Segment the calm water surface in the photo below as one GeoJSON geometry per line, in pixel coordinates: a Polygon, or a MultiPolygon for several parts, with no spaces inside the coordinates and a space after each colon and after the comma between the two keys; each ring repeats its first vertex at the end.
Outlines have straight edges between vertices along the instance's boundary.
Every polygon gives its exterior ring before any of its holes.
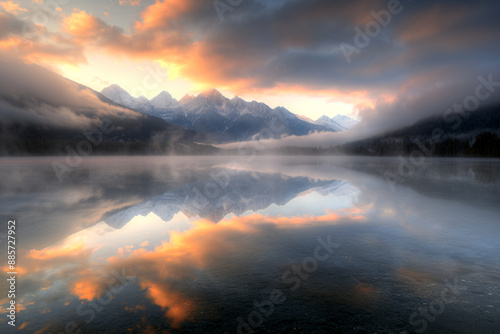
{"type": "Polygon", "coordinates": [[[16,293],[16,329],[7,324],[8,284],[2,279],[0,333],[371,333],[500,333],[500,161],[431,159],[412,169],[402,169],[397,158],[288,157],[168,157],[94,158],[86,160],[59,180],[53,170],[53,158],[0,159],[0,227],[0,259],[7,272],[7,220],[16,219],[17,272],[16,293]]]}

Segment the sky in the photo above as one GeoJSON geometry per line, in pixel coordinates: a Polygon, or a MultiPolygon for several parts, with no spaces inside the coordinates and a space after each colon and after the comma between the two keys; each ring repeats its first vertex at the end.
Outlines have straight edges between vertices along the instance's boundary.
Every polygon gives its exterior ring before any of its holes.
{"type": "Polygon", "coordinates": [[[111,84],[117,84],[135,96],[143,95],[150,99],[165,89],[176,98],[214,88],[230,98],[235,96],[265,102],[272,107],[283,106],[295,113],[316,119],[322,115],[333,116],[343,114],[368,122],[386,124],[411,122],[430,111],[422,107],[442,112],[448,103],[461,100],[479,76],[491,74],[500,82],[500,19],[500,5],[497,1],[365,0],[338,1],[334,0],[121,0],[0,0],[0,51],[11,53],[26,63],[35,63],[48,68],[70,79],[99,91],[111,84]]]}

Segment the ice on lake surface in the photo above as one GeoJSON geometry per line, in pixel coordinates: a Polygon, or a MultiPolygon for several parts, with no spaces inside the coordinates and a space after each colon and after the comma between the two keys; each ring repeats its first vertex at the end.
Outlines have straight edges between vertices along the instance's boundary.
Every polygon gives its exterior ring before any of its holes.
{"type": "MultiPolygon", "coordinates": [[[[0,232],[1,244],[6,245],[6,221],[16,218],[17,262],[18,267],[16,333],[415,333],[500,333],[500,160],[427,159],[420,165],[406,170],[398,158],[321,157],[93,157],[68,172],[60,183],[53,169],[54,158],[1,158],[0,208],[4,229],[0,232]]],[[[9,300],[3,293],[1,326],[9,331],[5,309],[9,300]]],[[[7,262],[6,247],[1,246],[0,255],[7,262]]],[[[9,289],[4,279],[0,284],[2,292],[9,289]]]]}

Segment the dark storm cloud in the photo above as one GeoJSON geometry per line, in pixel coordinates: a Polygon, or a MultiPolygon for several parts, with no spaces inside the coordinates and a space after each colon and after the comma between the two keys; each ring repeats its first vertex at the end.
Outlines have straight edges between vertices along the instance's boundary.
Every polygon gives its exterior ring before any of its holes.
{"type": "Polygon", "coordinates": [[[231,12],[226,12],[224,22],[212,26],[203,39],[207,46],[208,54],[234,63],[236,67],[223,74],[229,81],[234,73],[234,80],[251,71],[254,84],[267,87],[280,83],[301,84],[308,86],[347,86],[352,89],[373,89],[398,87],[409,76],[432,70],[441,66],[455,64],[460,71],[463,67],[482,69],[484,62],[494,62],[494,51],[499,51],[500,25],[494,13],[500,11],[500,5],[485,1],[480,1],[471,6],[470,2],[462,1],[400,1],[400,14],[393,14],[390,23],[379,32],[359,54],[353,54],[351,63],[347,62],[340,47],[343,42],[355,46],[355,26],[364,31],[367,23],[375,20],[371,13],[387,9],[387,1],[352,1],[348,2],[315,0],[311,1],[287,1],[279,8],[265,9],[250,6],[251,1],[244,2],[250,8],[237,7],[231,12]]]}
{"type": "MultiPolygon", "coordinates": [[[[442,114],[455,103],[462,103],[467,96],[473,95],[480,75],[486,78],[490,73],[496,82],[500,81],[500,62],[497,56],[500,52],[500,22],[494,14],[500,12],[500,4],[487,1],[479,1],[472,4],[467,1],[400,1],[399,13],[392,15],[390,23],[377,34],[369,39],[369,45],[358,48],[360,52],[351,54],[351,62],[347,61],[340,46],[344,42],[355,47],[356,27],[365,32],[367,23],[375,21],[372,11],[377,13],[388,8],[391,1],[357,1],[345,2],[316,0],[312,1],[288,1],[278,8],[239,21],[229,18],[207,36],[207,40],[221,46],[223,40],[232,47],[230,51],[219,49],[227,57],[243,58],[250,53],[255,62],[240,62],[236,75],[252,70],[252,85],[260,87],[273,87],[279,85],[302,85],[303,91],[330,88],[341,92],[366,91],[373,104],[369,107],[360,105],[357,110],[363,121],[356,136],[363,137],[409,124],[433,114],[442,114]]],[[[342,141],[353,135],[320,134],[310,136],[312,145],[328,144],[332,141],[342,141]]],[[[488,100],[480,102],[482,106],[498,102],[498,90],[488,100]]],[[[302,138],[289,138],[284,140],[288,146],[305,142],[302,138]]]]}
{"type": "Polygon", "coordinates": [[[299,86],[307,90],[326,89],[352,91],[368,90],[374,95],[388,92],[400,87],[409,77],[432,71],[443,66],[454,65],[457,72],[466,69],[479,71],[489,65],[499,67],[495,55],[499,53],[500,25],[495,15],[500,11],[500,5],[486,0],[476,2],[472,5],[465,1],[411,1],[407,0],[371,1],[366,0],[348,1],[317,0],[269,1],[245,0],[236,5],[222,1],[216,3],[226,4],[217,11],[213,2],[168,0],[145,8],[130,35],[86,12],[75,13],[66,19],[66,31],[83,43],[94,44],[109,51],[134,57],[160,59],[180,66],[181,75],[212,86],[224,86],[237,90],[269,88],[285,85],[299,86]],[[389,21],[362,46],[355,42],[357,28],[366,33],[366,26],[377,22],[373,14],[394,9],[389,21]],[[349,44],[358,49],[346,59],[344,46],[349,44]]]}

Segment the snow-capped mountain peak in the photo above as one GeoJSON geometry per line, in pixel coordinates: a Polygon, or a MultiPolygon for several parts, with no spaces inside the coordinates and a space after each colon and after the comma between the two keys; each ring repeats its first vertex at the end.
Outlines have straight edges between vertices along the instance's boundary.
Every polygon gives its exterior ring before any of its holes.
{"type": "Polygon", "coordinates": [[[109,99],[119,104],[126,105],[124,106],[129,106],[135,102],[135,98],[133,97],[126,91],[118,85],[114,84],[102,90],[102,94],[109,99]]]}
{"type": "Polygon", "coordinates": [[[153,107],[159,109],[163,109],[172,107],[178,105],[178,101],[171,96],[168,92],[164,91],[163,90],[160,94],[155,97],[150,101],[153,107]]]}
{"type": "Polygon", "coordinates": [[[325,126],[335,131],[343,131],[351,129],[353,127],[359,123],[359,121],[353,119],[347,116],[339,114],[332,118],[331,118],[325,115],[324,115],[317,119],[315,123],[321,125],[325,126]]]}
{"type": "Polygon", "coordinates": [[[150,101],[143,97],[139,98],[134,98],[117,85],[113,85],[101,91],[105,96],[116,102],[146,114],[161,118],[169,123],[202,133],[210,134],[213,140],[219,142],[226,142],[248,140],[257,134],[269,128],[270,124],[276,123],[276,119],[282,123],[280,130],[273,134],[276,139],[288,135],[294,135],[298,136],[305,135],[314,131],[342,131],[346,129],[327,117],[323,119],[325,124],[319,124],[310,120],[300,119],[293,113],[283,107],[271,108],[265,103],[254,101],[248,102],[239,97],[228,99],[216,89],[203,92],[195,96],[186,94],[180,101],[175,100],[168,92],[164,91],[150,101]]]}
{"type": "Polygon", "coordinates": [[[289,119],[298,119],[296,115],[290,112],[290,111],[283,107],[280,106],[273,109],[274,112],[284,118],[289,119]]]}
{"type": "Polygon", "coordinates": [[[359,121],[353,119],[347,116],[338,114],[334,117],[333,116],[333,121],[337,122],[339,124],[348,129],[350,129],[359,123],[359,121]]]}
{"type": "Polygon", "coordinates": [[[241,98],[237,96],[230,100],[232,106],[237,109],[243,109],[247,108],[247,102],[245,101],[241,98]]]}
{"type": "Polygon", "coordinates": [[[214,104],[221,105],[226,99],[218,90],[214,89],[211,89],[213,90],[206,91],[199,94],[196,98],[197,99],[204,99],[209,100],[207,101],[214,104]]]}
{"type": "Polygon", "coordinates": [[[144,102],[142,103],[150,102],[146,97],[142,96],[138,97],[136,100],[139,102],[144,102]]]}
{"type": "Polygon", "coordinates": [[[331,121],[331,120],[328,116],[324,115],[322,116],[315,121],[319,123],[324,122],[331,121]]]}

